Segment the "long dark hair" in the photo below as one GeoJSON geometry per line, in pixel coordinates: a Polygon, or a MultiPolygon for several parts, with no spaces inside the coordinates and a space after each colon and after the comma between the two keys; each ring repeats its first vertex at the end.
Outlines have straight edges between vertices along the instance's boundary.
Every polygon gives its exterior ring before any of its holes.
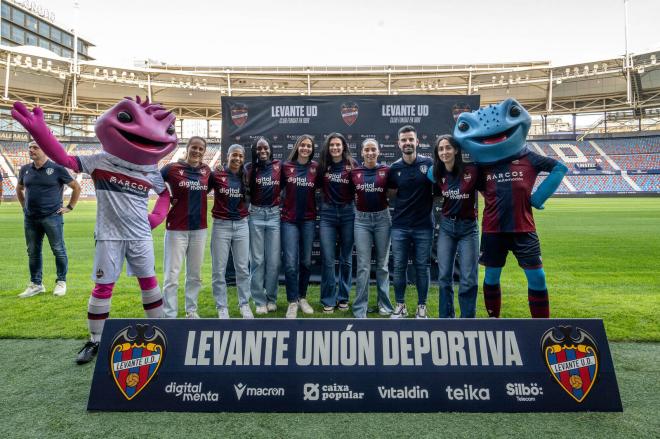
{"type": "Polygon", "coordinates": [[[319,165],[322,174],[327,173],[327,168],[332,162],[332,158],[329,149],[330,141],[333,139],[339,139],[342,143],[342,160],[348,163],[353,167],[357,164],[351,155],[347,140],[341,133],[333,132],[326,137],[320,152],[319,165]]]}
{"type": "Polygon", "coordinates": [[[443,140],[447,140],[448,142],[457,152],[455,156],[455,163],[451,173],[455,176],[461,174],[465,165],[462,158],[462,152],[458,143],[452,135],[446,134],[438,137],[435,143],[433,154],[433,176],[436,182],[438,182],[442,176],[448,172],[445,167],[444,163],[439,159],[438,155],[439,143],[443,140]]]}
{"type": "Polygon", "coordinates": [[[312,151],[310,155],[310,161],[312,160],[315,152],[315,148],[314,137],[308,134],[304,134],[299,136],[296,141],[292,150],[288,158],[288,161],[296,161],[298,158],[298,149],[303,140],[310,140],[312,144],[312,151]]]}
{"type": "Polygon", "coordinates": [[[251,195],[255,193],[256,189],[256,184],[257,172],[258,168],[263,168],[266,162],[261,161],[257,152],[257,146],[259,142],[264,142],[268,144],[269,150],[269,154],[268,161],[272,161],[273,154],[273,150],[268,139],[265,136],[261,136],[256,139],[252,145],[251,154],[251,171],[249,174],[249,190],[251,195]]]}

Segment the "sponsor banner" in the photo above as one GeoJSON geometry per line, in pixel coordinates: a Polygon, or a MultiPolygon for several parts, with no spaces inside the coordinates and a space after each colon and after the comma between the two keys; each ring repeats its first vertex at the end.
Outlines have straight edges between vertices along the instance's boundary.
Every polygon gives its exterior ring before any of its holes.
{"type": "Polygon", "coordinates": [[[222,98],[222,144],[224,151],[231,144],[238,143],[247,148],[246,161],[251,160],[250,147],[254,140],[261,135],[270,138],[274,158],[286,160],[299,134],[309,134],[314,136],[319,147],[328,133],[339,132],[346,136],[353,155],[361,161],[358,151],[363,139],[376,138],[381,145],[380,161],[391,163],[401,156],[397,143],[397,130],[404,125],[413,125],[417,130],[420,143],[418,150],[420,154],[430,156],[436,136],[452,132],[456,119],[461,112],[477,109],[480,103],[479,95],[461,96],[433,96],[421,95],[391,96],[376,95],[372,96],[268,97],[232,97],[222,98]]]}
{"type": "Polygon", "coordinates": [[[88,405],[89,410],[120,411],[261,412],[531,412],[622,411],[616,378],[602,319],[464,319],[393,320],[307,319],[292,320],[278,319],[228,320],[110,319],[106,323],[96,363],[88,405]]]}

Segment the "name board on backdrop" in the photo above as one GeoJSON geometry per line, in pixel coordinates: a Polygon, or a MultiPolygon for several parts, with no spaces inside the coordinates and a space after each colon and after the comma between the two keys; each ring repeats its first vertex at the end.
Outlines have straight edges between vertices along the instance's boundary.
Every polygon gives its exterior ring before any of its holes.
{"type": "Polygon", "coordinates": [[[610,352],[602,321],[595,319],[408,320],[393,322],[389,320],[310,319],[200,320],[111,319],[106,322],[94,373],[88,406],[89,410],[126,411],[257,412],[431,412],[444,411],[489,412],[621,411],[622,407],[610,352]]]}
{"type": "Polygon", "coordinates": [[[420,145],[418,150],[420,154],[430,156],[436,136],[452,132],[456,119],[460,113],[479,108],[480,99],[479,95],[459,96],[412,95],[400,96],[367,96],[237,97],[222,98],[222,145],[224,150],[233,143],[238,143],[248,148],[246,160],[250,160],[249,147],[258,136],[267,136],[271,141],[274,159],[286,159],[298,136],[302,134],[312,134],[320,147],[325,136],[332,132],[340,132],[346,136],[353,154],[357,156],[361,142],[366,138],[375,138],[381,145],[381,160],[390,164],[401,156],[397,143],[397,130],[404,125],[412,125],[417,129],[420,145]]]}

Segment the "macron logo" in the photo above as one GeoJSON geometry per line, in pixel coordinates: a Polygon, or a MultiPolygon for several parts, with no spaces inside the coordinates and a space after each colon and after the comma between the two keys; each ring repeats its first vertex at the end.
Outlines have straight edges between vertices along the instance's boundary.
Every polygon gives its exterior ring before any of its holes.
{"type": "Polygon", "coordinates": [[[246,388],[246,385],[241,383],[237,384],[235,384],[234,387],[237,397],[238,400],[241,400],[243,394],[246,388]]]}

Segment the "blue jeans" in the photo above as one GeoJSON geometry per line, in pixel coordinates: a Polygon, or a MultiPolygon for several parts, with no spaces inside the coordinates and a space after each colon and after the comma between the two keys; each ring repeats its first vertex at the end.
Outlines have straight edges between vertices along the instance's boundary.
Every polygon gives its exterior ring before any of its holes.
{"type": "Polygon", "coordinates": [[[278,206],[268,207],[261,207],[252,205],[250,209],[249,223],[250,235],[250,252],[251,294],[256,306],[264,306],[270,302],[275,303],[277,299],[279,269],[281,256],[280,235],[280,211],[278,206]]]}
{"type": "Polygon", "coordinates": [[[301,298],[305,298],[311,272],[311,259],[315,220],[309,220],[296,223],[281,222],[282,234],[282,241],[285,276],[285,280],[287,299],[289,303],[296,302],[301,298]]]}
{"type": "Polygon", "coordinates": [[[476,302],[478,287],[478,272],[479,238],[477,221],[454,219],[443,217],[441,222],[439,235],[437,243],[437,254],[439,273],[439,318],[455,318],[453,283],[454,260],[458,256],[460,278],[458,298],[462,318],[474,318],[476,314],[476,302]]]}
{"type": "Polygon", "coordinates": [[[368,301],[369,285],[371,266],[372,246],[376,247],[375,252],[377,292],[377,301],[380,306],[392,313],[392,306],[389,296],[389,272],[388,268],[389,260],[391,220],[389,209],[378,212],[365,212],[355,211],[354,233],[357,257],[356,297],[352,306],[354,316],[358,318],[366,317],[368,301]]]}
{"type": "Polygon", "coordinates": [[[212,274],[212,291],[216,304],[216,308],[227,307],[227,293],[226,270],[230,248],[232,253],[235,271],[239,306],[249,304],[250,294],[249,265],[249,230],[247,217],[237,221],[217,219],[213,220],[211,240],[212,274]]]}
{"type": "Polygon", "coordinates": [[[43,263],[42,256],[42,247],[44,235],[47,236],[53,254],[55,258],[57,275],[57,281],[66,281],[66,277],[68,268],[68,260],[63,235],[63,219],[62,214],[55,213],[43,218],[30,218],[26,216],[24,219],[24,226],[28,257],[31,282],[37,284],[42,284],[43,279],[42,270],[43,263]]]}
{"type": "Polygon", "coordinates": [[[335,306],[338,301],[348,302],[352,279],[352,257],[354,225],[354,208],[352,203],[342,206],[335,206],[323,203],[320,212],[320,240],[322,265],[321,282],[321,303],[325,306],[335,306]],[[336,276],[335,263],[335,252],[337,243],[339,247],[339,277],[336,276]]]}
{"type": "Polygon", "coordinates": [[[430,252],[432,243],[433,229],[419,228],[421,229],[395,227],[391,231],[393,263],[393,279],[395,294],[395,299],[397,303],[405,303],[405,294],[407,283],[407,273],[409,253],[411,243],[414,247],[413,258],[412,261],[415,269],[416,277],[415,282],[418,295],[418,305],[425,305],[426,303],[430,281],[430,252]]]}

